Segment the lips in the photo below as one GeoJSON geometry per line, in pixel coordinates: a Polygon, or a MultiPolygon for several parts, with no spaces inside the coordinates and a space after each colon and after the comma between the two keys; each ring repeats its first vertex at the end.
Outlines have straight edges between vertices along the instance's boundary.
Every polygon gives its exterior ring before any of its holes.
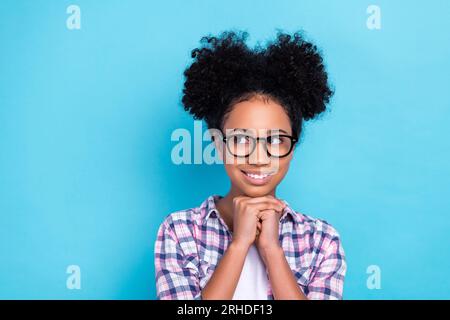
{"type": "Polygon", "coordinates": [[[275,172],[271,172],[251,171],[247,171],[241,170],[241,171],[247,182],[253,185],[263,185],[267,183],[271,178],[274,173],[275,172]]]}

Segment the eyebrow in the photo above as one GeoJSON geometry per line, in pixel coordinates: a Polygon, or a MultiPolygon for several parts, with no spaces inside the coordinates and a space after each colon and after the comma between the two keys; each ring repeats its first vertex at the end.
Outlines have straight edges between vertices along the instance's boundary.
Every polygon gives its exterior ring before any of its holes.
{"type": "MultiPolygon", "coordinates": [[[[231,130],[232,132],[237,131],[244,131],[244,132],[248,131],[248,129],[242,128],[235,128],[231,130]]],[[[288,132],[282,129],[270,129],[270,131],[278,131],[282,132],[286,134],[288,134],[288,132]]]]}

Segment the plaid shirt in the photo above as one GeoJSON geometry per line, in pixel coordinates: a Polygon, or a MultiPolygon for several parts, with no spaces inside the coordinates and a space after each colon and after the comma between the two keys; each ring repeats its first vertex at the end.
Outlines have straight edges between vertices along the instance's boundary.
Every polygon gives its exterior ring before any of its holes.
{"type": "MultiPolygon", "coordinates": [[[[155,244],[155,270],[157,294],[157,299],[194,299],[198,300],[202,299],[201,292],[210,278],[232,239],[232,235],[215,206],[215,202],[223,196],[217,195],[211,195],[198,207],[171,213],[165,219],[159,227],[155,244]]],[[[286,259],[301,289],[308,299],[342,299],[344,277],[346,272],[346,265],[344,253],[337,231],[329,224],[323,220],[315,219],[295,211],[283,200],[287,205],[280,219],[279,230],[279,240],[285,254],[286,259]]],[[[267,290],[267,299],[273,301],[274,297],[269,283],[267,290]]]]}

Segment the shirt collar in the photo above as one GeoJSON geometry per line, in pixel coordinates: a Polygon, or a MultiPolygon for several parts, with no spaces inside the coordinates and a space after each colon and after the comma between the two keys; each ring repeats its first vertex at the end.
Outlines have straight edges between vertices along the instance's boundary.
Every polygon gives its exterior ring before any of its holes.
{"type": "MultiPolygon", "coordinates": [[[[222,198],[219,194],[210,195],[210,196],[201,204],[200,208],[202,213],[202,224],[206,224],[206,223],[210,216],[215,217],[219,216],[219,213],[214,202],[222,198]]],[[[292,208],[286,200],[282,200],[286,205],[280,218],[280,222],[284,222],[290,216],[294,222],[300,223],[301,219],[299,215],[292,208]]]]}
{"type": "Polygon", "coordinates": [[[202,214],[202,224],[206,224],[206,222],[211,215],[214,217],[214,216],[218,216],[219,213],[216,207],[215,202],[216,201],[223,197],[222,196],[215,194],[210,196],[202,203],[200,207],[202,214]]]}

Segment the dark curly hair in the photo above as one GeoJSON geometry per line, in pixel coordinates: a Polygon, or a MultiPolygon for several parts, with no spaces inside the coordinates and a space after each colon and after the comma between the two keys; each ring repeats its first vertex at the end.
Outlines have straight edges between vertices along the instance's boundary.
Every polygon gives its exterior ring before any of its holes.
{"type": "Polygon", "coordinates": [[[300,31],[291,35],[279,31],[275,41],[269,43],[264,47],[258,44],[254,49],[250,49],[246,43],[248,32],[225,31],[219,36],[206,36],[201,39],[199,48],[192,50],[191,56],[194,60],[190,66],[184,71],[185,80],[182,101],[185,110],[194,116],[194,119],[204,119],[210,129],[215,128],[222,130],[225,117],[233,105],[241,101],[248,100],[256,95],[276,101],[285,109],[290,119],[293,134],[299,137],[301,132],[303,120],[310,120],[325,110],[326,106],[334,92],[330,87],[321,55],[315,45],[305,40],[300,31]]]}

